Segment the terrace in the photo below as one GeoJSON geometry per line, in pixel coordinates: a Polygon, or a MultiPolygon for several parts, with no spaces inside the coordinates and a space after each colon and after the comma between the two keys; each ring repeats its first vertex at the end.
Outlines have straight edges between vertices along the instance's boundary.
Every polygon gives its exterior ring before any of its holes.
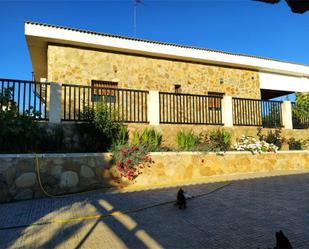
{"type": "MultiPolygon", "coordinates": [[[[38,120],[43,120],[52,123],[73,122],[79,122],[86,121],[87,118],[85,114],[87,110],[95,108],[95,104],[100,101],[107,104],[109,112],[114,114],[113,116],[116,121],[127,123],[145,123],[151,125],[169,124],[186,125],[213,125],[225,127],[242,126],[262,127],[267,128],[304,129],[309,128],[309,118],[296,118],[294,110],[297,104],[289,101],[280,101],[239,98],[228,96],[200,95],[194,94],[136,90],[137,89],[105,88],[68,84],[41,82],[7,79],[0,79],[0,92],[3,94],[7,89],[11,89],[11,99],[15,101],[21,113],[25,113],[31,109],[36,113],[34,118],[38,120]]],[[[0,108],[2,108],[3,103],[0,103],[0,108]]]]}

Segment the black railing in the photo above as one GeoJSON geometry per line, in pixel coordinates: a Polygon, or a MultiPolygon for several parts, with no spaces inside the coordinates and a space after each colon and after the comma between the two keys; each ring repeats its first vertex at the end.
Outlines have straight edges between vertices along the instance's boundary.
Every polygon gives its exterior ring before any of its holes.
{"type": "Polygon", "coordinates": [[[106,109],[115,121],[125,122],[146,123],[148,122],[147,111],[147,103],[148,91],[114,88],[105,88],[97,87],[66,84],[62,84],[62,121],[86,121],[89,117],[87,116],[88,110],[94,110],[96,106],[96,103],[106,103],[106,109]]]}
{"type": "Polygon", "coordinates": [[[160,118],[160,123],[173,124],[203,124],[222,125],[222,97],[214,96],[200,95],[159,92],[160,118]]]}
{"type": "Polygon", "coordinates": [[[4,79],[0,79],[0,93],[2,97],[0,103],[0,109],[4,109],[5,107],[4,99],[7,98],[11,104],[14,103],[17,109],[21,114],[25,114],[30,115],[39,120],[48,120],[48,108],[49,110],[48,102],[50,87],[49,83],[29,81],[24,80],[4,79]]]}
{"type": "Polygon", "coordinates": [[[282,127],[282,119],[281,102],[279,101],[259,100],[255,99],[233,98],[233,124],[240,126],[261,126],[267,128],[282,127]]]}
{"type": "Polygon", "coordinates": [[[293,128],[296,129],[308,129],[309,127],[309,117],[303,117],[301,118],[297,116],[296,111],[296,103],[294,102],[292,102],[292,112],[293,128]]]}

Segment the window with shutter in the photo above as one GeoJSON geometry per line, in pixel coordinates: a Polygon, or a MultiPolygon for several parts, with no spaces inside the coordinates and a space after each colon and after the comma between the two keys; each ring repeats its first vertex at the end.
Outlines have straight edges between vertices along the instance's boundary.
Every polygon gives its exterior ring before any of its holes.
{"type": "Polygon", "coordinates": [[[95,102],[104,101],[108,103],[115,103],[116,101],[116,93],[115,89],[119,88],[118,87],[118,83],[117,82],[105,81],[92,80],[91,82],[92,90],[92,101],[95,102]]]}
{"type": "Polygon", "coordinates": [[[209,94],[210,98],[208,98],[208,104],[209,110],[221,110],[221,99],[217,98],[212,98],[212,96],[215,97],[222,97],[226,94],[218,92],[217,92],[208,92],[208,96],[209,94]]]}

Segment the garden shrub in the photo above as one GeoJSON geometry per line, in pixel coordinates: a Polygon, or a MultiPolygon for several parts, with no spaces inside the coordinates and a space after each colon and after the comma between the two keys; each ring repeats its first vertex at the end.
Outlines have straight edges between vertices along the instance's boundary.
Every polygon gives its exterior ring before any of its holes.
{"type": "Polygon", "coordinates": [[[191,151],[196,149],[199,142],[199,139],[197,135],[196,135],[191,131],[187,132],[183,131],[179,131],[177,134],[177,146],[178,150],[185,151],[191,151]]]}
{"type": "Polygon", "coordinates": [[[130,181],[133,181],[136,177],[142,173],[141,170],[153,162],[151,157],[148,153],[147,148],[142,145],[133,145],[125,144],[123,145],[115,146],[111,152],[113,156],[113,162],[118,174],[121,178],[125,178],[130,181]]]}
{"type": "Polygon", "coordinates": [[[275,129],[274,131],[272,130],[268,131],[266,135],[262,134],[262,130],[263,129],[259,128],[257,134],[259,140],[262,140],[270,144],[272,144],[276,145],[280,150],[282,146],[283,141],[284,143],[284,138],[281,137],[281,128],[275,129]]]}
{"type": "Polygon", "coordinates": [[[133,145],[141,145],[145,147],[148,151],[158,151],[160,148],[162,141],[162,134],[159,132],[153,129],[144,129],[141,133],[137,131],[134,132],[133,137],[133,142],[132,140],[133,145]]]}
{"type": "Polygon", "coordinates": [[[121,125],[119,122],[115,122],[116,112],[117,111],[114,111],[110,112],[108,106],[105,102],[98,102],[97,104],[96,102],[93,118],[93,122],[96,129],[108,139],[108,141],[112,142],[115,135],[119,132],[121,125]]]}
{"type": "Polygon", "coordinates": [[[228,131],[217,129],[219,130],[212,131],[209,135],[209,139],[210,147],[212,151],[225,151],[223,152],[230,150],[231,144],[231,135],[228,131]]]}
{"type": "Polygon", "coordinates": [[[74,139],[65,139],[64,129],[62,125],[50,127],[40,123],[34,119],[40,114],[34,111],[32,107],[23,114],[19,113],[18,108],[12,97],[12,89],[6,88],[0,96],[0,101],[1,105],[0,112],[0,153],[5,153],[62,152],[89,152],[106,151],[113,145],[118,145],[125,144],[128,139],[128,133],[126,127],[119,122],[115,122],[114,119],[116,112],[109,112],[108,107],[105,102],[96,104],[95,110],[86,107],[81,116],[86,122],[81,124],[76,124],[71,133],[77,135],[78,141],[78,145],[74,139]]]}
{"type": "Polygon", "coordinates": [[[291,138],[288,140],[289,150],[302,150],[302,146],[306,143],[305,142],[301,140],[296,140],[295,138],[291,138]]]}
{"type": "Polygon", "coordinates": [[[126,126],[121,124],[122,125],[119,125],[117,134],[115,134],[115,137],[114,137],[112,142],[113,146],[117,146],[124,145],[128,142],[129,134],[128,130],[126,126]]]}
{"type": "Polygon", "coordinates": [[[12,89],[8,88],[0,95],[1,110],[0,108],[0,153],[22,153],[33,152],[37,150],[40,146],[40,138],[44,133],[44,132],[35,121],[35,116],[39,114],[31,108],[24,113],[26,114],[20,114],[15,102],[12,99],[12,89]]]}
{"type": "Polygon", "coordinates": [[[109,148],[125,144],[128,140],[128,132],[126,127],[120,122],[115,121],[117,114],[117,110],[110,111],[107,103],[103,102],[97,102],[94,109],[86,107],[82,114],[81,113],[81,118],[87,122],[79,127],[79,132],[80,136],[84,131],[88,136],[81,136],[81,140],[82,139],[85,144],[87,151],[107,151],[109,148]]]}

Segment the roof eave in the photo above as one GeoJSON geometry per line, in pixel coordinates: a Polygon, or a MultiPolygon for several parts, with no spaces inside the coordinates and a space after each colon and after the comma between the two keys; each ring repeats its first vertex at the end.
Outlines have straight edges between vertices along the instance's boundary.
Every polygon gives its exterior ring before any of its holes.
{"type": "MultiPolygon", "coordinates": [[[[38,67],[38,58],[34,58],[38,52],[35,46],[42,48],[49,43],[56,43],[66,45],[70,45],[121,52],[135,54],[159,57],[170,59],[175,59],[188,61],[221,65],[234,67],[251,69],[261,71],[284,74],[303,77],[309,77],[309,66],[298,64],[242,55],[235,55],[228,53],[208,50],[204,50],[187,47],[171,45],[133,39],[123,38],[107,35],[95,33],[90,33],[44,25],[29,23],[25,23],[25,33],[34,68],[38,67]]],[[[42,67],[42,60],[39,65],[42,67]]]]}

